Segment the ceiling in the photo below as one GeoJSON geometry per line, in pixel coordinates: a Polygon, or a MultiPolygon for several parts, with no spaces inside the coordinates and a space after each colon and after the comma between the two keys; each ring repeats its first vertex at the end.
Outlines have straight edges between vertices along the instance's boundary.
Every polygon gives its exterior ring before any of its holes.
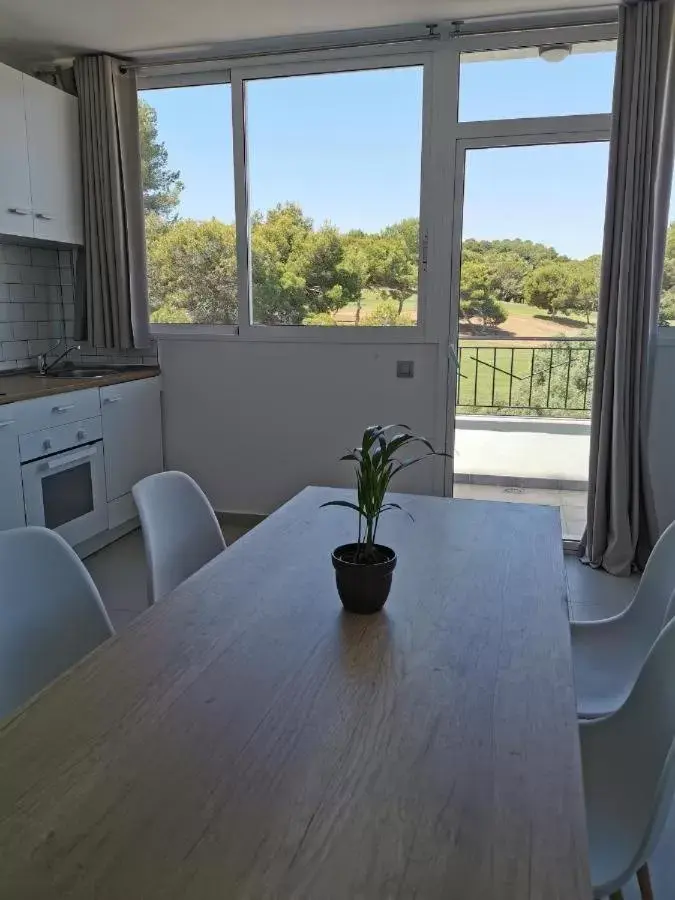
{"type": "Polygon", "coordinates": [[[7,60],[41,62],[80,52],[104,51],[130,55],[147,50],[210,47],[216,43],[247,39],[418,22],[437,21],[543,10],[606,5],[607,0],[186,0],[23,0],[0,0],[0,55],[7,60]]]}

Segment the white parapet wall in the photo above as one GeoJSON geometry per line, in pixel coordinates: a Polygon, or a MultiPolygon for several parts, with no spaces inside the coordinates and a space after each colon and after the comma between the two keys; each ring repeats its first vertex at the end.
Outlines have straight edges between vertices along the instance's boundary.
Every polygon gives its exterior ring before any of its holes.
{"type": "Polygon", "coordinates": [[[477,416],[457,416],[454,461],[456,481],[489,484],[506,484],[547,487],[563,490],[584,490],[587,484],[590,446],[590,421],[583,419],[560,419],[555,417],[477,416]]]}

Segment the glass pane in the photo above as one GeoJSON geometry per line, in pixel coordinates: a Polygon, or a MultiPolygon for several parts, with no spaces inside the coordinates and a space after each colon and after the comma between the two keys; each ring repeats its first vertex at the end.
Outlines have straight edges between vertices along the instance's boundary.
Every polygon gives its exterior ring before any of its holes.
{"type": "Polygon", "coordinates": [[[608,142],[472,149],[466,155],[459,307],[459,374],[456,397],[455,496],[558,505],[564,537],[577,541],[584,529],[590,441],[589,423],[595,351],[595,329],[604,220],[608,142]]]}
{"type": "Polygon", "coordinates": [[[75,467],[56,472],[42,478],[43,505],[45,518],[45,527],[54,529],[89,513],[94,510],[92,478],[90,461],[75,467]]]}
{"type": "Polygon", "coordinates": [[[246,84],[249,195],[250,199],[252,246],[252,303],[254,323],[265,325],[415,325],[417,317],[418,248],[421,162],[422,70],[421,66],[255,80],[246,84]]]}
{"type": "Polygon", "coordinates": [[[675,179],[670,194],[669,217],[669,223],[667,231],[663,277],[658,322],[661,327],[675,327],[675,179]]]}
{"type": "Polygon", "coordinates": [[[554,45],[562,49],[555,55],[550,44],[548,49],[555,58],[552,62],[539,55],[548,53],[546,47],[533,47],[499,51],[462,53],[460,59],[459,121],[478,121],[530,117],[611,113],[616,47],[615,41],[554,45]]]}
{"type": "Polygon", "coordinates": [[[161,324],[235,324],[238,318],[235,240],[231,110],[231,88],[228,83],[202,86],[143,91],[139,93],[139,109],[147,253],[147,266],[151,322],[161,324]]]}

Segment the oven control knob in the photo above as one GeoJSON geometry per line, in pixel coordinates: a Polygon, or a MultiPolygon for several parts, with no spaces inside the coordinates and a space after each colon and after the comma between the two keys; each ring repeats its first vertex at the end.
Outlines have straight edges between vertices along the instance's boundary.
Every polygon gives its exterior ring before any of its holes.
{"type": "Polygon", "coordinates": [[[78,440],[84,440],[86,437],[86,432],[83,430],[78,430],[76,435],[78,440]]]}
{"type": "Polygon", "coordinates": [[[51,440],[47,439],[45,439],[42,445],[44,450],[47,450],[51,449],[52,443],[51,445],[51,440]]]}

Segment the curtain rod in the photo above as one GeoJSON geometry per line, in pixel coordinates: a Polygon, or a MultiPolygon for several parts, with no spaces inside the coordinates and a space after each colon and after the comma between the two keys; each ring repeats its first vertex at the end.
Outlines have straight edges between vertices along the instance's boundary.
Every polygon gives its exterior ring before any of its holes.
{"type": "MultiPolygon", "coordinates": [[[[342,43],[329,43],[290,48],[273,48],[241,53],[242,58],[251,59],[323,50],[333,50],[354,49],[371,46],[384,46],[421,43],[439,40],[442,36],[436,24],[430,24],[425,26],[428,30],[426,34],[387,39],[383,38],[368,40],[358,40],[342,43]]],[[[158,60],[151,60],[144,62],[120,63],[120,72],[133,71],[154,67],[162,67],[221,62],[233,57],[229,54],[225,55],[221,54],[217,56],[173,58],[158,60]]]]}
{"type": "Polygon", "coordinates": [[[120,71],[135,71],[154,68],[227,62],[236,59],[253,59],[327,50],[341,50],[434,42],[443,39],[442,28],[450,35],[478,35],[507,30],[517,22],[526,23],[518,30],[526,30],[560,26],[560,21],[545,23],[556,17],[566,16],[568,25],[594,25],[611,24],[617,21],[617,5],[598,7],[582,7],[575,9],[562,9],[533,13],[508,14],[500,17],[490,16],[475,17],[467,20],[455,20],[416,26],[427,30],[422,34],[391,34],[396,30],[400,31],[406,26],[390,26],[379,29],[364,29],[364,37],[356,37],[348,41],[340,40],[339,32],[326,33],[322,42],[320,34],[309,36],[294,36],[298,43],[289,47],[290,36],[270,40],[280,42],[258,49],[246,49],[252,42],[246,41],[223,46],[217,55],[173,57],[167,55],[161,59],[133,60],[120,62],[120,71]],[[369,31],[372,37],[365,37],[369,31]]]}

